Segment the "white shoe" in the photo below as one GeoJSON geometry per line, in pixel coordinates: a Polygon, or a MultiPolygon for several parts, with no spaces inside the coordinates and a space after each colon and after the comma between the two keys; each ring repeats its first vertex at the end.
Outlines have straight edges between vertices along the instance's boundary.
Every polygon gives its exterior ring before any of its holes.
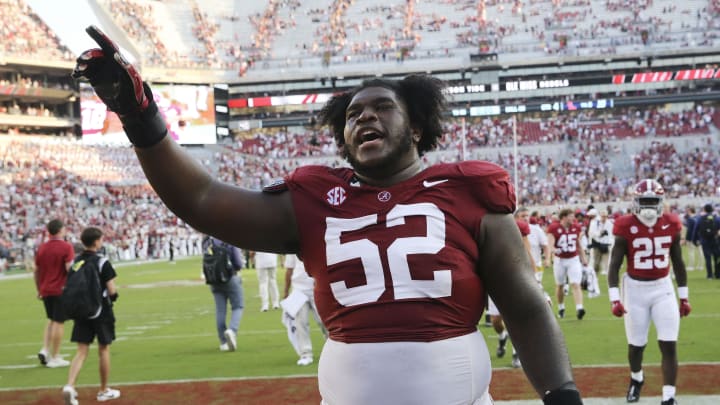
{"type": "Polygon", "coordinates": [[[306,366],[312,364],[313,362],[314,361],[312,356],[303,356],[297,361],[297,365],[302,366],[306,366]]]}
{"type": "Polygon", "coordinates": [[[261,312],[267,312],[268,310],[268,306],[262,306],[261,308],[261,312]]]}
{"type": "Polygon", "coordinates": [[[105,388],[107,389],[101,392],[98,392],[97,397],[96,396],[97,401],[102,402],[115,399],[120,398],[120,391],[116,389],[109,388],[105,388]]]}
{"type": "Polygon", "coordinates": [[[228,347],[229,351],[235,351],[237,346],[236,338],[236,334],[233,330],[229,329],[225,329],[224,335],[226,339],[226,343],[228,347]]]}
{"type": "Polygon", "coordinates": [[[75,389],[71,386],[69,385],[65,385],[62,391],[65,405],[77,405],[80,403],[77,399],[77,393],[75,389]]]}
{"type": "Polygon", "coordinates": [[[515,352],[512,357],[512,367],[515,368],[520,368],[522,367],[521,362],[518,355],[515,352]]]}
{"type": "Polygon", "coordinates": [[[70,365],[70,362],[61,358],[62,357],[54,357],[47,361],[46,366],[46,367],[51,368],[55,368],[66,367],[70,365]]]}
{"type": "Polygon", "coordinates": [[[227,343],[224,343],[220,345],[219,350],[225,352],[223,351],[228,351],[230,350],[229,347],[227,343]]]}
{"type": "Polygon", "coordinates": [[[39,351],[37,355],[40,362],[43,366],[47,365],[47,361],[49,357],[47,350],[43,349],[40,351],[39,351]]]}

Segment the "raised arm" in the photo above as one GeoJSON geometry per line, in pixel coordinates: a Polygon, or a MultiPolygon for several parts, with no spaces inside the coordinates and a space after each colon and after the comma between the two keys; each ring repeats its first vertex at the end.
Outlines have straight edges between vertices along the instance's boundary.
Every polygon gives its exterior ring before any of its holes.
{"type": "Polygon", "coordinates": [[[101,48],[87,50],[78,57],[73,77],[88,80],[98,96],[110,110],[118,114],[126,134],[135,147],[136,153],[149,182],[169,209],[195,229],[242,248],[274,252],[296,252],[299,245],[295,216],[289,193],[269,194],[246,190],[217,181],[193,158],[167,136],[167,126],[155,103],[149,86],[142,79],[134,66],[126,61],[113,41],[93,25],[85,29],[101,48]]]}
{"type": "MultiPolygon", "coordinates": [[[[487,290],[502,315],[530,382],[541,397],[545,397],[550,390],[555,395],[575,395],[575,386],[563,335],[533,276],[529,258],[523,246],[523,242],[512,215],[488,214],[483,219],[478,245],[480,250],[481,262],[478,268],[487,290]]],[[[569,404],[580,404],[579,395],[577,401],[563,402],[569,404]]]]}
{"type": "Polygon", "coordinates": [[[165,137],[156,145],[146,148],[134,148],[149,182],[169,209],[198,231],[209,234],[234,245],[246,249],[282,253],[297,252],[299,244],[295,216],[289,192],[273,194],[247,190],[224,183],[212,178],[204,168],[169,137],[165,137]]]}

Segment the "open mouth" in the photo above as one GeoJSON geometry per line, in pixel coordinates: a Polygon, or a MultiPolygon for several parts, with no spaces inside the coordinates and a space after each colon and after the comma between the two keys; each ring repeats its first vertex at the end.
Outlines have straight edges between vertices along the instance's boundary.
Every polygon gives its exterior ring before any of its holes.
{"type": "Polygon", "coordinates": [[[358,136],[360,145],[361,145],[382,139],[382,134],[375,130],[370,129],[366,129],[359,132],[359,136],[358,136]]]}

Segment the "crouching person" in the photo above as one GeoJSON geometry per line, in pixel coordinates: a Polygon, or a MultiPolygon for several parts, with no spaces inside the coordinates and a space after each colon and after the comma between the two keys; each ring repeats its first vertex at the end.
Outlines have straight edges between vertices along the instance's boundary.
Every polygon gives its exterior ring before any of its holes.
{"type": "Polygon", "coordinates": [[[97,401],[105,401],[120,398],[120,391],[108,387],[108,379],[110,372],[110,345],[115,338],[115,319],[112,307],[118,297],[118,293],[114,281],[116,273],[110,262],[98,253],[103,243],[103,233],[99,228],[89,227],[82,231],[81,238],[84,249],[82,253],[76,257],[69,278],[73,277],[72,272],[84,272],[91,289],[93,284],[92,275],[94,270],[100,279],[94,279],[96,285],[100,290],[100,305],[97,313],[88,317],[74,318],[71,341],[77,343],[77,351],[70,366],[67,383],[63,388],[63,395],[66,405],[78,405],[78,395],[75,387],[78,375],[87,357],[90,345],[97,336],[99,357],[100,388],[96,397],[97,401]]]}

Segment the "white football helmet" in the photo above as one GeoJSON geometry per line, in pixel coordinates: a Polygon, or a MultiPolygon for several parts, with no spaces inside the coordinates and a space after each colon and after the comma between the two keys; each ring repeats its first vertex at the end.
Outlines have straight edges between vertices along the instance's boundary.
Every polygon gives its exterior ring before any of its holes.
{"type": "Polygon", "coordinates": [[[647,226],[652,227],[656,222],[658,217],[662,215],[663,209],[664,188],[657,181],[650,179],[644,179],[635,185],[633,191],[633,202],[632,211],[641,222],[647,226]]]}

